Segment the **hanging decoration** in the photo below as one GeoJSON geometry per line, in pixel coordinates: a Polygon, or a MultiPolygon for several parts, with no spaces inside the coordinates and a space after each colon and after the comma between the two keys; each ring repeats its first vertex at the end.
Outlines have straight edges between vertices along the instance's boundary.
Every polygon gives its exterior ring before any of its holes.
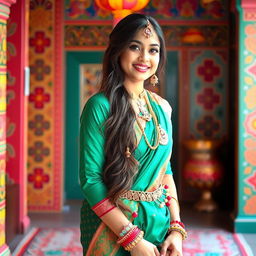
{"type": "Polygon", "coordinates": [[[114,26],[123,18],[130,14],[134,12],[136,12],[142,9],[148,4],[149,0],[95,0],[97,5],[102,9],[107,10],[112,12],[114,16],[114,26]]]}

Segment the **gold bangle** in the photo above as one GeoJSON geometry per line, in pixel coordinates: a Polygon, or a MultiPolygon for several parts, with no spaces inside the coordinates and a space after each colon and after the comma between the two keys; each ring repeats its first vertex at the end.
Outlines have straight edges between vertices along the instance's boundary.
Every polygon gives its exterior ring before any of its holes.
{"type": "Polygon", "coordinates": [[[141,231],[140,232],[136,238],[130,243],[125,247],[123,248],[127,251],[130,251],[143,239],[144,233],[145,232],[141,231]]]}
{"type": "Polygon", "coordinates": [[[180,233],[182,236],[182,240],[185,240],[187,237],[187,233],[185,229],[180,226],[172,225],[168,230],[168,234],[172,232],[172,231],[176,231],[180,233]]]}

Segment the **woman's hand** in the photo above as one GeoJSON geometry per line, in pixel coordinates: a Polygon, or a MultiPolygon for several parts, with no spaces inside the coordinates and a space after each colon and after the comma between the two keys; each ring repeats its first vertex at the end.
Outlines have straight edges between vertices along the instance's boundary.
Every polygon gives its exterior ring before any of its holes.
{"type": "Polygon", "coordinates": [[[148,241],[147,241],[143,239],[131,250],[131,256],[160,256],[160,254],[156,246],[148,241]]]}
{"type": "Polygon", "coordinates": [[[166,239],[162,245],[161,252],[160,256],[182,256],[182,236],[179,232],[175,231],[172,231],[168,237],[166,239]]]}

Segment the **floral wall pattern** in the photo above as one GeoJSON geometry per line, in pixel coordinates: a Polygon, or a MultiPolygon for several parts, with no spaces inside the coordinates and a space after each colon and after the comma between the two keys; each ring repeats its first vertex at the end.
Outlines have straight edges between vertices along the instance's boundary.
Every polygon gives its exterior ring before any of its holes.
{"type": "MultiPolygon", "coordinates": [[[[208,4],[204,4],[199,0],[151,0],[148,5],[143,11],[143,13],[154,16],[158,19],[176,19],[174,20],[209,19],[222,20],[226,18],[228,13],[227,1],[223,0],[217,0],[213,1],[208,4]]],[[[69,0],[65,0],[65,20],[111,20],[112,18],[110,12],[104,11],[99,8],[93,0],[83,1],[69,0]]]]}
{"type": "Polygon", "coordinates": [[[190,79],[191,83],[190,96],[190,102],[195,104],[190,104],[190,127],[191,137],[211,139],[216,138],[222,138],[226,135],[227,129],[227,81],[228,71],[227,69],[228,63],[226,51],[215,51],[211,50],[199,51],[190,50],[190,79]]]}
{"type": "Polygon", "coordinates": [[[243,148],[240,153],[240,168],[244,169],[241,175],[243,180],[241,189],[240,191],[243,195],[244,200],[240,202],[242,213],[249,215],[256,215],[256,142],[256,40],[255,42],[256,34],[256,23],[246,22],[243,27],[244,37],[243,36],[244,49],[242,53],[243,67],[243,74],[241,80],[240,94],[242,107],[240,108],[241,114],[241,125],[240,129],[241,135],[240,141],[243,148]]]}
{"type": "Polygon", "coordinates": [[[235,223],[235,228],[237,232],[255,232],[256,224],[256,144],[256,10],[256,2],[248,0],[250,1],[242,1],[242,6],[251,6],[251,8],[239,8],[239,25],[240,29],[239,48],[239,100],[238,145],[239,149],[238,154],[238,211],[235,223]]]}
{"type": "Polygon", "coordinates": [[[62,123],[57,124],[59,116],[56,112],[60,99],[57,94],[61,95],[62,90],[59,89],[56,80],[56,67],[58,54],[56,50],[58,44],[56,35],[57,27],[57,19],[56,15],[58,5],[55,1],[47,0],[40,1],[30,0],[30,27],[29,36],[30,88],[29,103],[28,138],[28,202],[29,210],[34,211],[57,211],[61,209],[62,205],[63,182],[62,179],[63,171],[61,167],[61,141],[57,142],[61,136],[62,123]],[[59,136],[54,136],[59,133],[59,136]]]}

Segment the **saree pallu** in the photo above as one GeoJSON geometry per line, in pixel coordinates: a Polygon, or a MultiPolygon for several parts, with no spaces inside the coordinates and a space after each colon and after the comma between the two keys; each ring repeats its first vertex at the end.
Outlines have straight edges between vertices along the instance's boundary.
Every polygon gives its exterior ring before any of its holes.
{"type": "MultiPolygon", "coordinates": [[[[154,191],[161,185],[165,175],[172,175],[170,164],[170,160],[172,147],[172,127],[170,118],[171,112],[171,108],[167,102],[157,95],[147,91],[148,98],[162,128],[168,133],[168,141],[166,145],[159,145],[156,150],[151,150],[148,146],[136,122],[134,126],[138,143],[134,155],[139,164],[138,172],[131,190],[150,192],[154,191]]],[[[130,221],[144,231],[144,238],[158,247],[163,242],[170,224],[170,213],[167,206],[160,208],[160,203],[164,201],[165,195],[163,194],[158,200],[150,202],[144,201],[134,201],[126,199],[119,199],[118,206],[130,221]],[[133,212],[137,212],[138,216],[135,218],[131,217],[133,212]]],[[[83,203],[81,210],[81,242],[83,246],[84,255],[93,256],[120,256],[131,255],[126,251],[116,242],[118,237],[110,230],[92,210],[88,200],[90,201],[90,195],[84,191],[87,199],[83,203]]],[[[153,146],[156,140],[155,125],[153,120],[144,123],[144,132],[153,146]]],[[[82,168],[80,172],[82,183],[82,189],[86,187],[83,183],[90,182],[82,174],[87,171],[82,168]]],[[[94,96],[94,103],[99,101],[97,97],[102,99],[102,94],[97,94],[94,96]]],[[[81,130],[81,138],[85,140],[87,139],[81,130]]],[[[104,108],[106,110],[110,107],[108,106],[104,108]]],[[[87,111],[81,115],[86,115],[87,111]]],[[[86,157],[84,153],[81,157],[86,157]]],[[[107,113],[104,114],[106,119],[107,113]]],[[[97,114],[97,110],[93,113],[97,114]]]]}

